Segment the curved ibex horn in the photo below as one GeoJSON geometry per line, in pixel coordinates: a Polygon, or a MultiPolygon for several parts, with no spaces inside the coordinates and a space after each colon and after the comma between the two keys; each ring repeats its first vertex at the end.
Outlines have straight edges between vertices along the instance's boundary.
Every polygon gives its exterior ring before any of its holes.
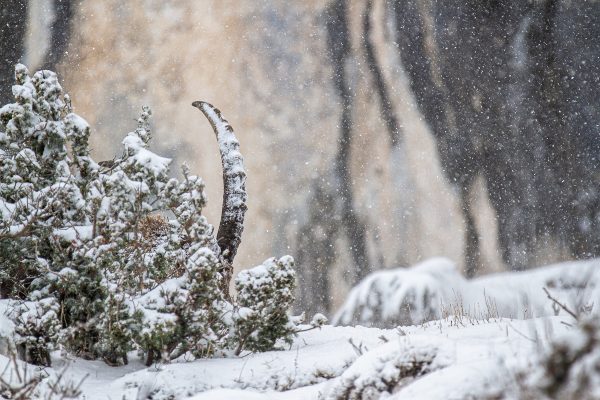
{"type": "Polygon", "coordinates": [[[243,230],[244,215],[247,209],[247,195],[245,188],[246,174],[243,163],[243,158],[239,150],[239,143],[228,121],[223,118],[220,111],[209,103],[201,101],[196,101],[191,104],[202,112],[211,124],[217,138],[221,157],[223,172],[223,184],[224,188],[221,217],[217,237],[217,242],[221,252],[221,257],[229,264],[227,273],[230,277],[232,271],[231,266],[240,244],[243,230]]]}

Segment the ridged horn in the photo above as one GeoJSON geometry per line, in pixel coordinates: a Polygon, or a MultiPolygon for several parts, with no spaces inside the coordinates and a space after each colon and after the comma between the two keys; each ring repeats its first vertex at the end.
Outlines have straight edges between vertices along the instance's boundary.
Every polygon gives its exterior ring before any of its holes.
{"type": "Polygon", "coordinates": [[[224,187],[221,218],[217,235],[217,242],[221,252],[221,257],[231,265],[239,247],[243,230],[244,215],[247,209],[247,194],[245,188],[246,174],[243,162],[243,158],[239,150],[239,143],[231,126],[218,109],[206,102],[196,101],[191,104],[200,110],[210,122],[218,142],[223,171],[223,183],[224,187]]]}

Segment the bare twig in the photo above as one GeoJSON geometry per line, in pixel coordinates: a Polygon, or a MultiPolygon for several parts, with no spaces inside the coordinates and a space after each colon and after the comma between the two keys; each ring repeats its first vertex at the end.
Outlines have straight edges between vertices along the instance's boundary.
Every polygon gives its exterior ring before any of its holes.
{"type": "Polygon", "coordinates": [[[358,356],[362,356],[368,349],[364,346],[362,342],[357,345],[356,345],[352,339],[353,338],[349,338],[348,341],[358,356]]]}
{"type": "Polygon", "coordinates": [[[571,310],[564,304],[559,301],[550,294],[548,290],[544,287],[543,289],[547,296],[551,301],[562,309],[570,315],[577,321],[579,321],[579,318],[577,314],[571,310]]]}
{"type": "Polygon", "coordinates": [[[531,338],[521,332],[512,325],[513,324],[508,323],[508,327],[509,327],[516,333],[525,339],[534,343],[537,343],[537,340],[531,338]]]}

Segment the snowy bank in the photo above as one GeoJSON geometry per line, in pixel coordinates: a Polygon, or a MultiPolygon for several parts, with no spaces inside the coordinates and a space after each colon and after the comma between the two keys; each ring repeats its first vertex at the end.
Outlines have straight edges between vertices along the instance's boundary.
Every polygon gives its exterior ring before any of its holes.
{"type": "MultiPolygon", "coordinates": [[[[179,360],[170,364],[158,365],[147,368],[134,358],[128,366],[111,367],[101,362],[61,356],[58,352],[54,353],[53,367],[43,369],[50,376],[54,376],[66,368],[63,384],[82,382],[81,389],[85,399],[204,399],[322,399],[377,398],[384,393],[392,393],[395,399],[427,398],[432,399],[465,398],[467,394],[475,398],[489,398],[514,386],[513,375],[507,372],[527,365],[550,336],[563,334],[569,330],[561,316],[525,321],[503,319],[457,323],[455,317],[394,330],[358,327],[330,327],[301,333],[288,350],[251,354],[238,358],[220,358],[191,361],[179,360]]],[[[0,371],[4,370],[9,361],[4,356],[0,361],[0,371]]],[[[33,373],[38,367],[27,366],[33,373]]]]}
{"type": "Polygon", "coordinates": [[[594,299],[600,299],[600,260],[568,262],[522,272],[510,272],[493,274],[467,281],[450,260],[443,258],[433,258],[412,267],[378,271],[371,274],[351,290],[346,300],[333,319],[335,325],[360,325],[383,327],[415,324],[452,315],[461,315],[479,319],[504,317],[520,319],[565,314],[548,298],[544,289],[562,301],[573,310],[580,310],[591,306],[594,299]]]}
{"type": "MultiPolygon", "coordinates": [[[[413,307],[404,314],[412,318],[445,314],[441,318],[422,323],[385,329],[356,326],[328,326],[300,333],[285,350],[260,353],[244,353],[239,357],[190,360],[185,355],[168,364],[155,364],[148,368],[133,352],[128,365],[113,368],[102,361],[85,360],[59,351],[52,353],[52,368],[40,368],[0,356],[0,393],[6,381],[17,387],[15,371],[27,369],[28,375],[41,380],[32,398],[61,398],[51,395],[59,379],[61,388],[74,388],[80,383],[81,398],[88,400],[105,399],[201,400],[236,399],[245,400],[262,399],[289,400],[312,399],[330,400],[353,399],[482,399],[565,398],[600,399],[600,327],[590,315],[594,314],[590,301],[598,298],[597,261],[566,263],[527,272],[499,274],[470,281],[463,280],[449,261],[436,259],[409,269],[376,273],[365,279],[372,291],[382,298],[380,293],[396,294],[394,302],[411,299],[413,307]],[[543,286],[567,307],[578,307],[593,325],[581,324],[545,296],[543,286]],[[527,319],[504,318],[497,316],[510,312],[527,319]],[[428,298],[437,300],[415,307],[416,301],[428,298]],[[532,317],[544,313],[551,316],[532,317]]],[[[12,335],[11,325],[4,315],[8,302],[0,300],[0,333],[7,337],[12,335]]],[[[394,318],[389,299],[385,306],[363,315],[390,315],[387,324],[394,318]]],[[[366,293],[365,286],[354,290],[355,299],[366,293]]]]}

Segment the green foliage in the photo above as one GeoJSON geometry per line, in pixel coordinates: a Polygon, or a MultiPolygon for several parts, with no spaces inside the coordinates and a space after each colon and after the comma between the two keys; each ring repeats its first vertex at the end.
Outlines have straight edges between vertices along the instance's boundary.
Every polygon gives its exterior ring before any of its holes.
{"type": "Polygon", "coordinates": [[[238,293],[238,308],[234,316],[235,328],[232,341],[237,344],[237,354],[243,349],[253,351],[265,351],[273,348],[279,338],[289,342],[296,326],[288,319],[287,311],[292,304],[295,285],[295,274],[293,268],[293,259],[287,256],[279,259],[272,258],[267,260],[260,266],[240,272],[235,280],[235,286],[238,293]]]}
{"type": "Polygon", "coordinates": [[[23,65],[16,67],[15,102],[0,108],[0,295],[19,301],[14,311],[19,343],[26,350],[28,361],[48,365],[50,350],[64,348],[81,357],[102,359],[112,365],[127,363],[129,351],[136,350],[145,357],[147,363],[170,360],[187,353],[199,357],[244,350],[259,351],[272,349],[280,338],[289,341],[296,328],[286,313],[293,300],[294,278],[292,257],[267,260],[264,265],[242,273],[236,281],[239,299],[232,299],[224,290],[223,259],[211,225],[201,213],[206,201],[203,181],[184,168],[182,180],[169,178],[170,161],[150,151],[150,110],[144,107],[136,129],[124,138],[122,155],[111,162],[98,164],[90,157],[88,124],[74,113],[53,72],[41,70],[31,77],[23,65]]]}
{"type": "Polygon", "coordinates": [[[60,311],[58,302],[52,298],[47,298],[36,302],[28,302],[20,303],[13,311],[13,317],[16,323],[16,332],[21,339],[20,343],[27,353],[22,355],[29,361],[41,365],[50,366],[50,350],[60,331],[60,324],[58,320],[60,311]]]}

